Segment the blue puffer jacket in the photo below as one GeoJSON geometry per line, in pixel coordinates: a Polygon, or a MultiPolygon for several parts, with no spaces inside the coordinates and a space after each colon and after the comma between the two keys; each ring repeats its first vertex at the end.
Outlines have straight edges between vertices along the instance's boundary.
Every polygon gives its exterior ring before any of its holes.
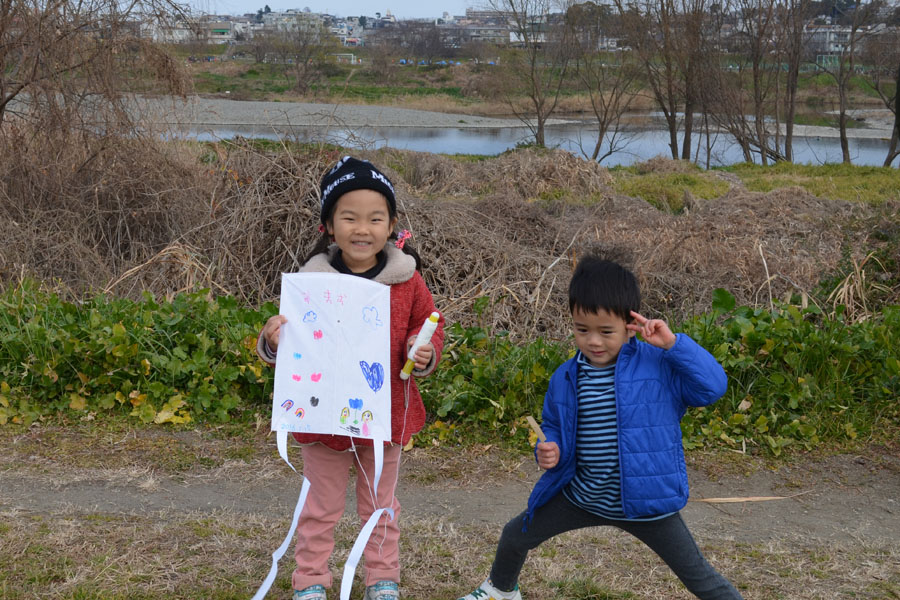
{"type": "MultiPolygon", "coordinates": [[[[686,504],[689,492],[680,425],[687,406],[705,406],[713,403],[725,393],[727,385],[726,373],[712,355],[685,334],[677,334],[676,344],[667,351],[632,338],[621,349],[616,362],[615,385],[623,510],[627,518],[647,517],[679,511],[686,504]]],[[[537,509],[555,496],[574,476],[576,468],[575,446],[577,423],[577,356],[562,364],[552,376],[544,402],[542,427],[549,441],[556,442],[561,450],[559,464],[542,475],[529,497],[526,526],[537,509]]]]}

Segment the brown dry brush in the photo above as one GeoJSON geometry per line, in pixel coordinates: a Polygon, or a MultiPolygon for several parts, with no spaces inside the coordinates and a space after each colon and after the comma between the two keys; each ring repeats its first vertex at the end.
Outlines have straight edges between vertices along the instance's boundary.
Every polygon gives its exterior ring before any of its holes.
{"type": "MultiPolygon", "coordinates": [[[[790,292],[813,292],[824,274],[836,273],[846,252],[861,260],[870,246],[863,228],[849,225],[872,218],[873,208],[821,199],[795,188],[756,195],[736,187],[720,199],[696,202],[685,215],[663,213],[642,200],[613,193],[611,175],[603,168],[560,151],[518,151],[478,162],[464,162],[438,155],[392,150],[360,153],[384,168],[397,186],[402,228],[408,228],[423,259],[425,278],[448,320],[508,331],[521,340],[538,335],[560,340],[567,335],[567,284],[575,261],[587,251],[599,251],[624,260],[640,275],[647,313],[677,319],[709,309],[713,289],[724,286],[743,304],[763,305],[790,292]],[[486,295],[492,302],[480,317],[473,312],[474,300],[486,295]]],[[[281,272],[295,271],[318,238],[318,179],[341,154],[332,148],[288,145],[270,151],[244,139],[205,145],[163,143],[144,137],[82,137],[78,144],[5,126],[0,132],[0,229],[6,242],[0,251],[0,279],[6,285],[26,275],[51,283],[75,296],[100,290],[136,298],[145,289],[160,296],[207,287],[215,294],[229,293],[252,305],[278,298],[281,272]]],[[[668,162],[644,169],[672,169],[668,162]]]]}

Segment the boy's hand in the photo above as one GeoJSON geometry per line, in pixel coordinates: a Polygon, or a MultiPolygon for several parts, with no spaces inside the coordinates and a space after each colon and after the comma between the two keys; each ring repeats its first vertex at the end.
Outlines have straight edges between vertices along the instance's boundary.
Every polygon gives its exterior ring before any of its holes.
{"type": "MultiPolygon", "coordinates": [[[[434,346],[429,342],[419,347],[414,356],[415,369],[421,371],[427,368],[431,360],[434,353],[434,346]]],[[[414,336],[407,341],[407,355],[415,340],[414,336]]]]}
{"type": "Polygon", "coordinates": [[[280,329],[283,324],[287,322],[287,318],[282,315],[276,315],[269,318],[263,328],[262,334],[272,352],[277,352],[277,348],[279,343],[280,333],[280,329]]]}
{"type": "Polygon", "coordinates": [[[537,460],[538,464],[541,468],[546,470],[551,469],[557,465],[559,461],[560,453],[558,445],[554,442],[539,442],[537,445],[537,460]]]}
{"type": "Polygon", "coordinates": [[[668,350],[674,345],[677,339],[675,335],[669,328],[665,321],[658,319],[649,320],[635,311],[631,311],[630,314],[634,318],[634,322],[626,324],[626,329],[639,333],[644,340],[654,346],[668,350]]]}

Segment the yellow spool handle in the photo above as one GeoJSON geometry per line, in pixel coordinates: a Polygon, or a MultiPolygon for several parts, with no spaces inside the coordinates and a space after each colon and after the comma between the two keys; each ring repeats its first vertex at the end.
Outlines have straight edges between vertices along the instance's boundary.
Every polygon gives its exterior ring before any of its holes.
{"type": "Polygon", "coordinates": [[[423,325],[408,353],[406,362],[400,373],[401,380],[407,380],[410,376],[415,365],[414,359],[416,351],[423,345],[429,343],[438,325],[440,314],[433,311],[423,325]]]}

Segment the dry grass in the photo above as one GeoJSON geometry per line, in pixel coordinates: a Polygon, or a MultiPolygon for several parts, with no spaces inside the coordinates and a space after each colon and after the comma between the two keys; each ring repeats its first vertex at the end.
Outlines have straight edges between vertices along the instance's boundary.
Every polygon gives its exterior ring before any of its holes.
{"type": "MultiPolygon", "coordinates": [[[[266,432],[227,432],[215,429],[177,433],[61,425],[36,427],[26,431],[0,430],[0,443],[9,450],[0,459],[0,573],[0,595],[6,600],[47,599],[244,599],[251,597],[269,570],[271,553],[284,537],[300,480],[281,463],[266,432]],[[53,496],[78,497],[78,491],[96,490],[88,502],[55,504],[53,496]],[[251,459],[229,459],[230,452],[253,450],[251,459]],[[190,462],[172,461],[171,454],[191,456],[190,462]],[[24,503],[22,493],[38,499],[24,503]]],[[[702,524],[693,531],[707,558],[740,588],[746,600],[887,599],[900,593],[900,551],[885,532],[883,538],[863,539],[826,526],[815,532],[771,527],[762,532],[749,529],[736,515],[732,518],[737,530],[702,524]],[[825,538],[825,529],[838,535],[825,538]]],[[[526,598],[588,599],[593,598],[686,599],[690,597],[659,559],[634,539],[613,529],[592,529],[556,537],[531,553],[520,580],[526,598]]],[[[499,524],[465,512],[460,506],[455,518],[409,509],[402,513],[402,584],[405,598],[434,600],[458,597],[482,581],[489,569],[500,528],[499,524]]],[[[405,459],[401,502],[412,493],[419,494],[418,506],[445,504],[452,488],[488,494],[492,487],[520,479],[523,458],[492,447],[475,448],[462,455],[459,449],[418,449],[405,459]]],[[[355,517],[348,514],[339,522],[332,570],[337,580],[359,525],[355,517]]],[[[269,598],[288,598],[292,565],[290,553],[280,563],[280,571],[269,598]]],[[[721,461],[707,455],[705,469],[715,468],[721,461]]],[[[721,476],[737,482],[745,477],[740,471],[721,476]]],[[[817,506],[827,524],[830,506],[817,506]]],[[[362,595],[359,570],[353,597],[362,595]]],[[[742,465],[746,468],[767,470],[764,464],[742,465]]],[[[807,469],[799,463],[794,467],[806,477],[807,469]]],[[[871,510],[882,511],[885,504],[878,501],[871,510]]],[[[843,464],[858,465],[852,456],[843,464]]],[[[884,487],[877,498],[892,492],[884,487]]]]}
{"type": "MultiPolygon", "coordinates": [[[[425,265],[424,276],[448,320],[474,323],[473,300],[486,295],[492,301],[481,324],[522,336],[566,336],[566,287],[574,260],[592,248],[628,256],[643,285],[646,312],[679,318],[708,309],[713,289],[724,286],[743,304],[761,305],[792,292],[813,294],[823,275],[835,273],[846,255],[859,262],[872,245],[863,224],[877,219],[878,208],[818,198],[797,188],[750,194],[737,185],[717,200],[694,200],[686,215],[660,212],[642,200],[615,194],[610,174],[604,168],[560,151],[519,151],[484,160],[467,162],[439,155],[390,150],[360,153],[385,169],[397,185],[402,227],[410,228],[425,265]]],[[[212,145],[164,144],[149,138],[60,138],[5,126],[0,152],[0,230],[6,242],[0,250],[0,282],[10,283],[29,275],[77,296],[95,290],[134,297],[145,289],[160,295],[201,288],[234,295],[251,304],[278,298],[280,273],[296,270],[318,237],[317,180],[340,153],[327,148],[285,146],[270,152],[242,140],[212,145]]],[[[657,159],[639,166],[648,173],[680,171],[682,163],[657,159]]]]}
{"type": "MultiPolygon", "coordinates": [[[[125,515],[82,512],[74,508],[61,514],[44,515],[19,511],[0,511],[5,527],[0,528],[0,556],[5,566],[0,585],[6,600],[30,598],[144,598],[149,599],[248,598],[267,574],[271,551],[285,533],[285,516],[233,511],[190,512],[170,511],[125,515]]],[[[736,544],[725,538],[698,540],[708,559],[740,588],[746,599],[834,600],[839,598],[880,599],[895,597],[900,589],[900,555],[893,544],[850,539],[831,544],[813,543],[793,535],[779,535],[767,543],[736,544]]],[[[692,598],[658,558],[632,538],[609,528],[564,534],[532,552],[520,579],[525,598],[637,598],[667,600],[692,598]]],[[[472,590],[487,574],[498,533],[496,525],[458,525],[446,520],[404,517],[401,549],[404,565],[402,585],[405,597],[425,600],[453,598],[472,590]]],[[[337,582],[357,528],[356,519],[346,515],[339,524],[332,569],[337,582]]],[[[280,571],[269,597],[289,597],[291,562],[290,553],[280,564],[280,571]]],[[[362,595],[360,572],[352,595],[362,595]]]]}

